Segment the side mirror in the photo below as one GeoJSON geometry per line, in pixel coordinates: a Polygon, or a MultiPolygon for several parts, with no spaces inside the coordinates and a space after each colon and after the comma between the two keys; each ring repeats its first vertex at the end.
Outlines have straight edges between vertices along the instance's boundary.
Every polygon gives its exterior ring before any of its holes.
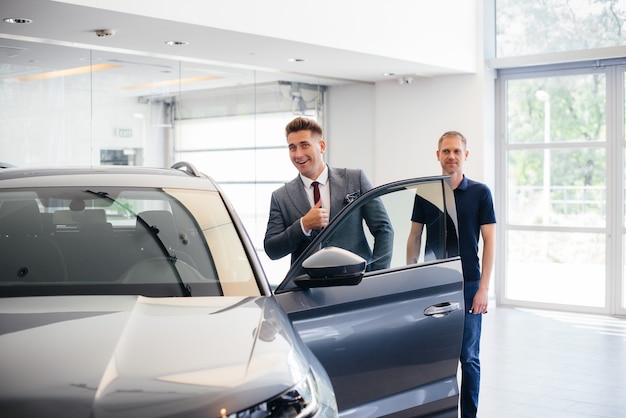
{"type": "Polygon", "coordinates": [[[325,247],[309,257],[302,263],[302,267],[307,274],[303,276],[294,279],[294,283],[302,288],[310,288],[349,285],[356,285],[360,283],[365,272],[367,263],[365,259],[347,250],[337,247],[325,247]]]}

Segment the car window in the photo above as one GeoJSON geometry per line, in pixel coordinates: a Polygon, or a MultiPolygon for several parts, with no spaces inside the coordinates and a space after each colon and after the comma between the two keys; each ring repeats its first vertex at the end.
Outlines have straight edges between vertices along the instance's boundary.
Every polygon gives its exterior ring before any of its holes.
{"type": "Polygon", "coordinates": [[[0,261],[0,295],[75,294],[140,294],[151,296],[237,295],[242,296],[259,295],[260,291],[239,235],[217,191],[140,188],[101,187],[97,188],[60,187],[0,192],[0,249],[4,255],[0,261]]]}
{"type": "Polygon", "coordinates": [[[426,216],[418,218],[424,222],[417,263],[421,264],[458,256],[458,242],[455,207],[453,193],[447,177],[406,180],[383,188],[376,188],[365,194],[345,208],[341,212],[317,238],[293,265],[284,282],[276,289],[277,293],[298,287],[292,279],[308,274],[301,264],[315,252],[328,247],[339,247],[358,255],[366,260],[366,276],[375,272],[403,268],[409,264],[407,258],[407,245],[415,211],[426,216]]]}

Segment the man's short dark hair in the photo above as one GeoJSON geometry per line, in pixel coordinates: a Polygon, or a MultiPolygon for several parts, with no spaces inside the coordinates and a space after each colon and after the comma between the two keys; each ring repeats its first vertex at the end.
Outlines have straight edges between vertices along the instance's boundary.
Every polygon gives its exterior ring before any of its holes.
{"type": "Polygon", "coordinates": [[[318,134],[321,138],[323,135],[322,128],[315,120],[303,117],[297,117],[287,124],[285,130],[286,136],[292,133],[304,130],[308,130],[315,134],[318,134]]]}

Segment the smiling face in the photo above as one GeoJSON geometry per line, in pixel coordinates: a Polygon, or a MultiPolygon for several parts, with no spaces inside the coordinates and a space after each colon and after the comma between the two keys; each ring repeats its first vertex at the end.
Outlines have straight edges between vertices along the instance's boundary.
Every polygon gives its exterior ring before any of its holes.
{"type": "Polygon", "coordinates": [[[437,151],[437,157],[442,167],[442,174],[449,175],[462,174],[464,161],[467,160],[468,154],[465,144],[459,135],[447,135],[440,141],[438,150],[437,151]]]}
{"type": "Polygon", "coordinates": [[[320,135],[308,130],[302,130],[288,133],[287,139],[291,161],[301,174],[306,177],[315,180],[323,170],[325,166],[323,157],[326,147],[325,141],[320,135]]]}

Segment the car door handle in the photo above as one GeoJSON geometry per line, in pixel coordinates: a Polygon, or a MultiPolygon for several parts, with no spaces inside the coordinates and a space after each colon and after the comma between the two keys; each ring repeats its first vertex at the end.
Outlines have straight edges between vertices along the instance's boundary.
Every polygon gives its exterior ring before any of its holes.
{"type": "Polygon", "coordinates": [[[424,311],[424,315],[428,316],[432,316],[437,318],[445,316],[452,312],[460,309],[460,302],[446,302],[444,303],[436,304],[428,307],[424,311]]]}

